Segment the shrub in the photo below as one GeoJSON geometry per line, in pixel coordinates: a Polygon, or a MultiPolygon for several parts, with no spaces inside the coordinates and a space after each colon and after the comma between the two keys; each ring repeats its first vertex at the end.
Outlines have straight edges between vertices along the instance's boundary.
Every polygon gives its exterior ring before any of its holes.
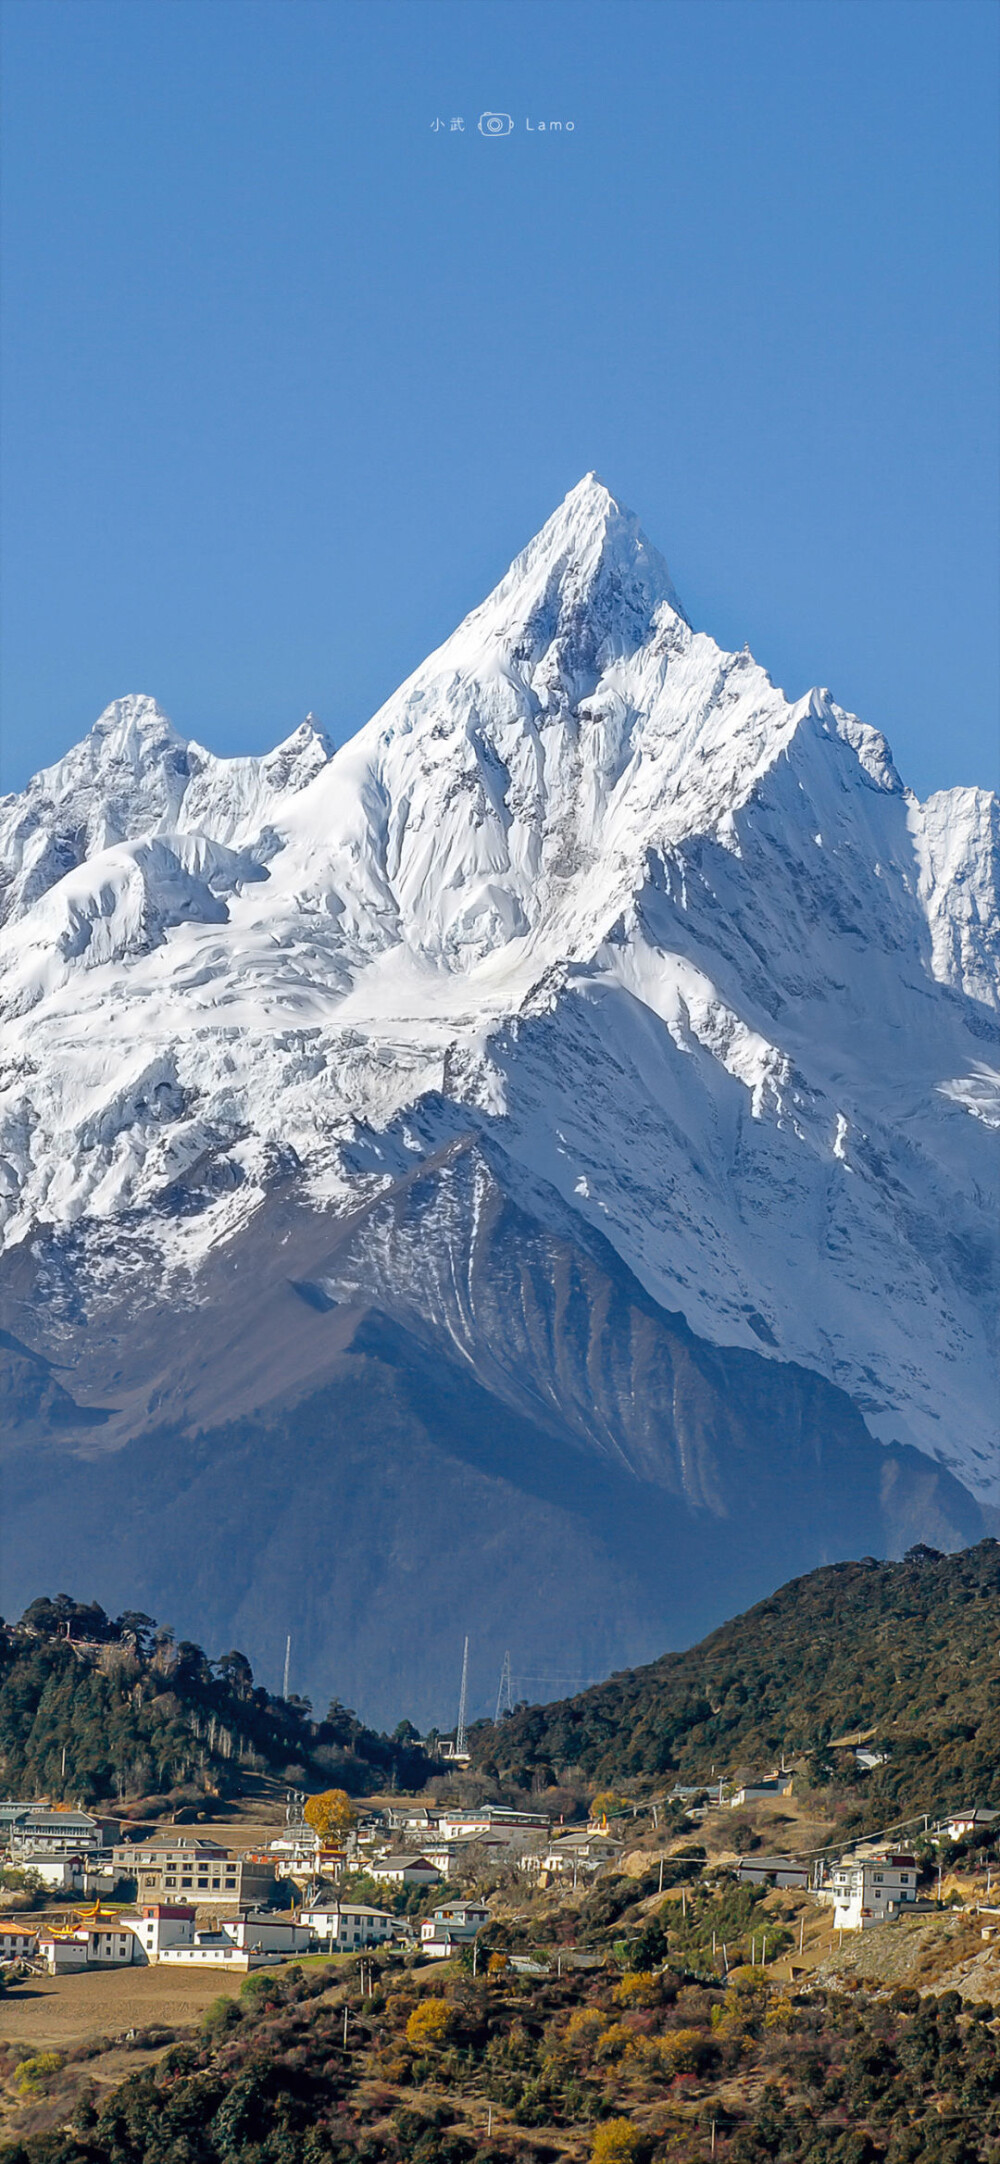
{"type": "Polygon", "coordinates": [[[646,2008],[656,2004],[660,1998],[659,1978],[650,1971],[633,1971],[627,1973],[613,1989],[612,1996],[616,2004],[624,2008],[646,2008]]]}
{"type": "Polygon", "coordinates": [[[710,2041],[702,2031],[692,2028],[679,2028],[666,2034],[661,2040],[661,2058],[667,2070],[673,2074],[698,2072],[705,2062],[711,2051],[710,2041]]]}
{"type": "Polygon", "coordinates": [[[453,2009],[443,1998],[426,1998],[408,2017],[406,2028],[407,2041],[416,2049],[441,2048],[447,2041],[451,2032],[453,2020],[453,2009]]]}
{"type": "Polygon", "coordinates": [[[599,2058],[604,2060],[621,2058],[634,2049],[636,2041],[635,2031],[624,2023],[614,2023],[604,2029],[599,2041],[597,2049],[599,2058]]]}
{"type": "Polygon", "coordinates": [[[595,2131],[591,2150],[592,2164],[634,2164],[639,2155],[642,2144],[641,2134],[633,2122],[623,2116],[602,2122],[595,2131]]]}
{"type": "Polygon", "coordinates": [[[596,2046],[605,2028],[605,2017],[597,2008],[583,2007],[572,2012],[566,2028],[564,2040],[567,2048],[574,2053],[590,2054],[596,2046]]]}
{"type": "Polygon", "coordinates": [[[242,2017],[236,2001],[227,1994],[220,1994],[207,2008],[202,2017],[202,2026],[207,2035],[213,2039],[221,2037],[240,2023],[242,2017]]]}
{"type": "Polygon", "coordinates": [[[41,2095],[52,2078],[61,2071],[64,2064],[63,2054],[52,2051],[41,2051],[20,2062],[14,2075],[14,2086],[22,2096],[35,2097],[41,2095]]]}

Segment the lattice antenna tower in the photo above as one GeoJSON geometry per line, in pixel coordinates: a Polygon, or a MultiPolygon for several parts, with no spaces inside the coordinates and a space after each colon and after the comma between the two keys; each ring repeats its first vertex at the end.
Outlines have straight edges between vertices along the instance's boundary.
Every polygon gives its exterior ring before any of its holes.
{"type": "Polygon", "coordinates": [[[455,1742],[455,1756],[465,1754],[467,1749],[466,1717],[469,1638],[465,1635],[464,1645],[458,1720],[455,1742]]]}
{"type": "Polygon", "coordinates": [[[508,1649],[505,1654],[500,1677],[494,1720],[494,1725],[498,1724],[503,1713],[512,1713],[513,1706],[511,1666],[511,1657],[508,1649]]]}

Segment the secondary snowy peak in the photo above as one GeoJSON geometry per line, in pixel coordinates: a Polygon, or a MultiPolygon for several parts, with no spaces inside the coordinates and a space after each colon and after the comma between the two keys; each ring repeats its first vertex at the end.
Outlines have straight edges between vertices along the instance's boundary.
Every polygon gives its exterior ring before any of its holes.
{"type": "Polygon", "coordinates": [[[111,702],[86,737],[54,765],[36,774],[22,794],[0,798],[0,925],[21,919],[60,880],[100,852],[165,831],[200,831],[215,841],[242,846],[256,839],[277,800],[306,786],[329,759],[333,747],[312,716],[265,757],[221,759],[180,735],[155,700],[147,695],[131,695],[111,702]]]}

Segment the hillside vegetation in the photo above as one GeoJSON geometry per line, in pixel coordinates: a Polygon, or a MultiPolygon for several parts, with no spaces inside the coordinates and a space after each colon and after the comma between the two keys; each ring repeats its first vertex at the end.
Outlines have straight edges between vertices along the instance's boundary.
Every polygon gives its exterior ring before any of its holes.
{"type": "Polygon", "coordinates": [[[837,1737],[874,1729],[888,1761],[864,1776],[866,1804],[884,1824],[905,1812],[1000,1800],[1000,1544],[989,1539],[952,1556],[917,1547],[903,1561],[840,1563],[794,1580],[684,1653],[673,1654],[553,1705],[519,1709],[498,1727],[482,1723],[472,1739],[476,1765],[524,1785],[541,1776],[583,1776],[600,1783],[673,1776],[687,1782],[764,1770],[780,1755],[805,1757],[810,1778],[820,1784],[856,1771],[853,1758],[833,1748],[837,1737]]]}
{"type": "Polygon", "coordinates": [[[33,1601],[18,1625],[0,1626],[0,1783],[6,1793],[91,1803],[102,1799],[163,1800],[235,1793],[248,1772],[265,1772],[362,1794],[391,1781],[411,1788],[425,1781],[430,1763],[404,1736],[377,1735],[337,1701],[318,1722],[307,1699],[276,1697],[255,1684],[250,1661],[235,1649],[211,1661],[197,1643],[180,1641],[143,1613],[127,1612],[112,1621],[97,1603],[79,1603],[62,1595],[33,1601]]]}
{"type": "Polygon", "coordinates": [[[428,1978],[381,1959],[367,1963],[368,1992],[356,1966],[251,1974],[235,1999],[219,1998],[196,2033],[104,2094],[89,2084],[85,2055],[0,2053],[12,2106],[1,2164],[358,2164],[691,2164],[994,2164],[1000,2132],[1000,2042],[990,2002],[965,2009],[956,1991],[922,2000],[906,1989],[887,1998],[823,1990],[794,1996],[745,1969],[728,1990],[680,1971],[620,1972],[613,1962],[596,1974],[519,1979],[497,1954],[475,1979],[454,1969],[428,1978]]]}

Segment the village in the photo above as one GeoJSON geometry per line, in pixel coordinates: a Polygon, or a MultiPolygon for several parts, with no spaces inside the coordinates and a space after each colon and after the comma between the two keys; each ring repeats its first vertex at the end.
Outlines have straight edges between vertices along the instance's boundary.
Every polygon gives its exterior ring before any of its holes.
{"type": "MultiPolygon", "coordinates": [[[[47,1905],[38,1920],[23,1909],[24,1891],[0,1894],[0,1964],[7,1973],[65,1975],[133,1967],[224,1972],[232,1976],[310,1956],[335,1957],[388,1948],[419,1962],[450,1960],[470,1950],[474,1967],[478,1940],[497,1915],[531,1918],[539,1894],[571,1894],[617,1874],[641,1872],[660,1849],[658,1893],[672,1890],[672,1852],[704,1862],[706,1852],[659,1838],[657,1803],[596,1805],[585,1823],[568,1825],[544,1813],[490,1802],[469,1805],[398,1798],[341,1810],[342,1823],[332,1830],[302,1794],[287,1800],[285,1822],[267,1838],[245,1846],[185,1826],[153,1831],[106,1815],[12,1799],[0,1804],[0,1839],[6,1888],[31,1888],[47,1905]]],[[[675,1790],[664,1802],[683,1809],[682,1832],[713,1824],[716,1865],[728,1863],[736,1885],[794,1894],[823,1916],[835,1938],[940,1910],[943,1867],[928,1882],[927,1851],[989,1838],[1000,1812],[968,1805],[923,1828],[922,1866],[915,1849],[876,1840],[818,1853],[772,1853],[760,1836],[725,1855],[726,1814],[756,1812],[766,1830],[768,1808],[791,1797],[792,1775],[780,1769],[753,1781],[675,1790]]],[[[986,1939],[1000,1927],[1000,1900],[992,1902],[992,1866],[986,1865],[985,1886],[970,1887],[986,1939]]],[[[714,1949],[723,1977],[730,1966],[729,1948],[714,1949]]],[[[537,1964],[530,1954],[511,1959],[529,1973],[537,1964]]]]}

